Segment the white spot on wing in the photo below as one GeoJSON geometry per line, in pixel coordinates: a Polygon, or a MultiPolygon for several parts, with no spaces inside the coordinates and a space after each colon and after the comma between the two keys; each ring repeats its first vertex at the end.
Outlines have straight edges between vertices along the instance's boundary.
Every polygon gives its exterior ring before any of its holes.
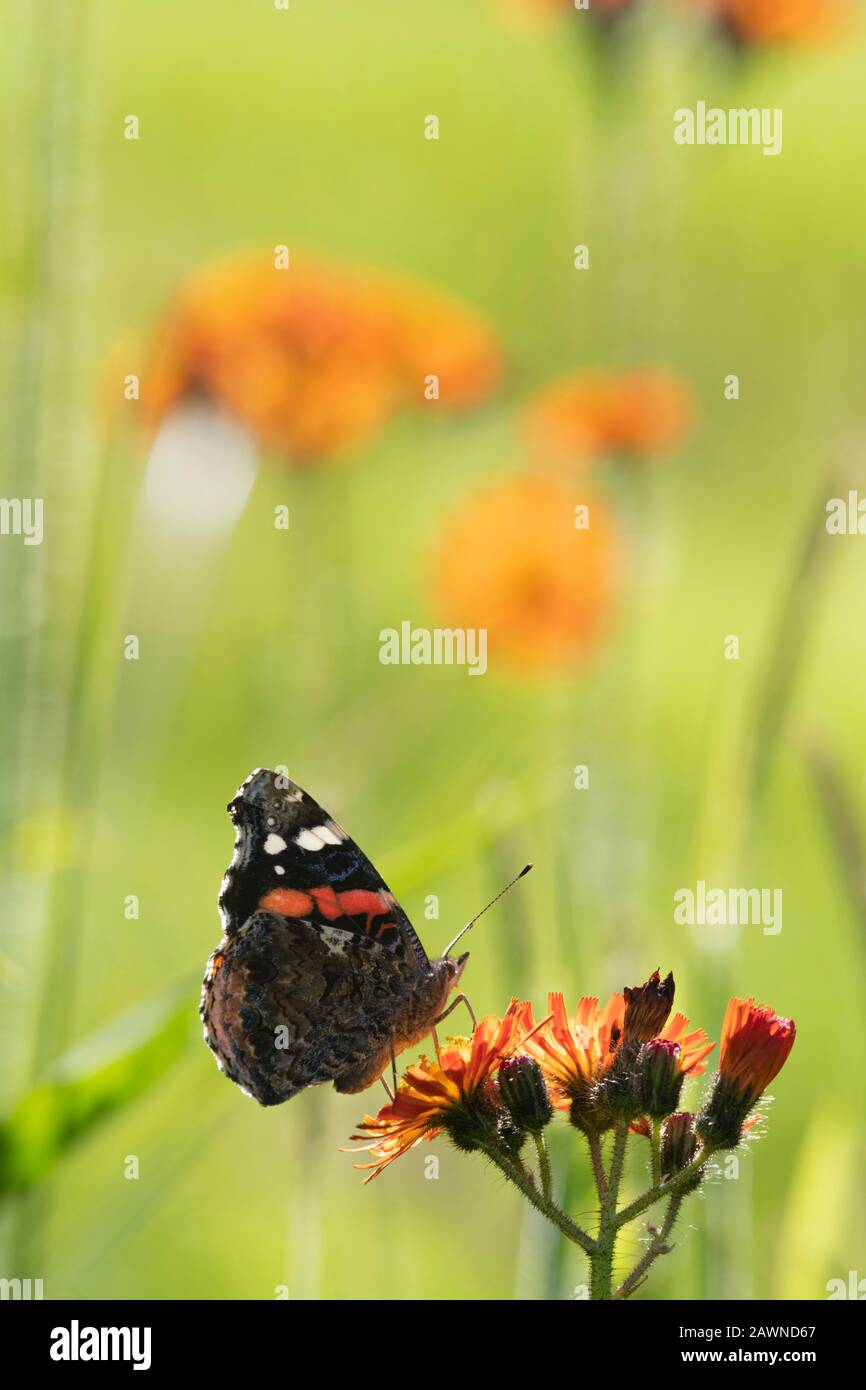
{"type": "Polygon", "coordinates": [[[320,836],[318,831],[312,831],[308,829],[303,829],[295,838],[295,844],[300,848],[311,851],[323,849],[325,842],[320,836]]]}
{"type": "Polygon", "coordinates": [[[346,836],[334,822],[329,822],[315,828],[314,833],[322,839],[325,843],[333,845],[339,845],[346,836]]]}
{"type": "Polygon", "coordinates": [[[279,835],[272,833],[267,836],[264,845],[264,851],[271,855],[278,854],[287,848],[287,842],[279,835]]]}

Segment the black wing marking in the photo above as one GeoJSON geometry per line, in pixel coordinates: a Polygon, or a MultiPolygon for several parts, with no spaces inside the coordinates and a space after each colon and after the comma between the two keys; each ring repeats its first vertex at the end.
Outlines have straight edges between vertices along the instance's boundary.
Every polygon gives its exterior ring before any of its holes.
{"type": "Polygon", "coordinates": [[[228,809],[237,833],[234,854],[223,883],[219,904],[227,937],[237,930],[259,909],[305,920],[319,929],[339,928],[371,940],[421,969],[428,965],[428,957],[406,914],[369,859],[339,825],[314,799],[286,776],[259,768],[245,780],[228,809]]]}

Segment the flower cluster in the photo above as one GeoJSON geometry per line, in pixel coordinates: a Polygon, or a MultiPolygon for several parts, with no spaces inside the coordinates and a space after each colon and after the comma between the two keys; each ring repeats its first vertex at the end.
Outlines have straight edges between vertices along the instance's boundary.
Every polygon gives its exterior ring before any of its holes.
{"type": "MultiPolygon", "coordinates": [[[[561,992],[549,995],[549,1015],[535,1024],[531,1003],[512,1000],[503,1018],[484,1017],[470,1038],[450,1039],[433,1060],[426,1057],[408,1070],[394,1100],[360,1124],[361,1135],[374,1158],[372,1177],[419,1141],[445,1131],[460,1148],[482,1148],[506,1132],[512,1145],[515,1130],[522,1136],[549,1123],[555,1111],[567,1111],[572,1124],[587,1135],[601,1135],[626,1119],[635,1133],[649,1133],[648,1121],[671,1116],[680,1130],[686,1121],[677,1111],[684,1079],[701,1075],[714,1044],[681,1013],[670,1017],[675,989],[672,974],[662,981],[657,970],[645,984],[612,996],[601,1010],[597,998],[583,997],[569,1018],[561,992]]],[[[696,1120],[696,1132],[707,1150],[734,1147],[740,1140],[746,1119],[786,1060],[795,1039],[795,1023],[750,1000],[730,1000],[723,1026],[719,1071],[707,1103],[696,1120]]]]}
{"type": "Polygon", "coordinates": [[[498,382],[502,366],[501,348],[490,329],[476,313],[447,295],[404,276],[295,255],[289,268],[277,268],[272,253],[243,253],[205,265],[190,275],[177,291],[157,338],[145,402],[150,423],[156,426],[178,399],[195,395],[207,397],[247,425],[262,446],[299,464],[341,453],[365,441],[403,405],[424,404],[425,381],[436,378],[436,400],[446,409],[474,406],[486,398],[498,382]]]}
{"type": "MultiPolygon", "coordinates": [[[[789,1055],[795,1038],[795,1023],[751,999],[731,999],[724,1019],[718,1071],[703,1106],[695,1112],[679,1109],[685,1079],[700,1076],[715,1045],[681,1013],[673,1014],[674,980],[655,971],[644,984],[613,994],[602,1009],[596,997],[583,997],[569,1016],[561,992],[549,995],[549,1014],[536,1023],[531,1004],[513,999],[503,1017],[484,1017],[469,1038],[455,1038],[407,1070],[395,1097],[374,1116],[366,1115],[353,1138],[369,1151],[367,1182],[421,1141],[445,1134],[460,1150],[484,1152],[530,1201],[589,1254],[597,1297],[608,1297],[614,1245],[620,1228],[659,1200],[669,1201],[668,1231],[685,1196],[700,1185],[708,1159],[720,1150],[735,1147],[754,1122],[753,1110],[789,1055]],[[592,1238],[555,1205],[544,1132],[557,1112],[563,1112],[588,1143],[599,1194],[599,1229],[592,1238]],[[623,1178],[626,1143],[630,1134],[649,1139],[652,1185],[643,1196],[620,1210],[616,1203],[623,1178]],[[539,1156],[537,1178],[522,1155],[530,1138],[539,1156]],[[604,1146],[610,1147],[609,1167],[604,1165],[604,1146]]],[[[626,1279],[619,1296],[627,1296],[633,1285],[626,1279]]]]}

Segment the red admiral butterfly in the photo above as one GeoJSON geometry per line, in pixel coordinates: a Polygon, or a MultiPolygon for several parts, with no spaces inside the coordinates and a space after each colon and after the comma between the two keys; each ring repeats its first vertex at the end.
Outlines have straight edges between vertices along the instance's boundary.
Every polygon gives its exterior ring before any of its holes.
{"type": "Polygon", "coordinates": [[[423,1039],[465,996],[461,995],[446,1007],[449,994],[459,981],[468,953],[450,960],[451,945],[442,957],[431,962],[402,908],[368,859],[343,829],[305,792],[286,777],[260,768],[247,777],[228,809],[236,831],[236,844],[218,899],[225,936],[207,964],[200,1006],[205,1038],[226,1075],[264,1106],[281,1103],[309,1086],[331,1081],[340,1093],[360,1092],[380,1078],[398,1053],[423,1039]]]}

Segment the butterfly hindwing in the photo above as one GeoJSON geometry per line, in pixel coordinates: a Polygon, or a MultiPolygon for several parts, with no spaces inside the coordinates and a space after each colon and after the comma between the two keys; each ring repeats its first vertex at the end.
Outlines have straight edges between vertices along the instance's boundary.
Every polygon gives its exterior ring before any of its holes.
{"type": "Polygon", "coordinates": [[[258,911],[211,957],[203,991],[202,1009],[205,1037],[227,1075],[263,1105],[282,1103],[309,1085],[332,1081],[341,1089],[354,1090],[354,1078],[371,1056],[388,1057],[392,1003],[411,984],[411,972],[404,962],[360,934],[258,911]]]}

